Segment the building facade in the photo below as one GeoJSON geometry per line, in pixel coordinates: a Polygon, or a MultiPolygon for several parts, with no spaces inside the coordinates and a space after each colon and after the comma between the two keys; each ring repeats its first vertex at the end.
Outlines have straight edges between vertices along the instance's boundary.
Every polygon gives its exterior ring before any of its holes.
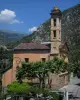
{"type": "MultiPolygon", "coordinates": [[[[50,38],[51,36],[51,40],[50,42],[40,43],[22,43],[20,44],[16,47],[15,47],[13,51],[14,51],[13,54],[13,67],[6,72],[4,74],[2,80],[2,84],[4,87],[16,80],[16,70],[17,66],[21,66],[21,62],[31,62],[42,61],[46,61],[50,59],[51,59],[55,58],[53,57],[64,58],[65,61],[68,62],[68,48],[66,42],[62,42],[61,39],[61,20],[62,14],[58,7],[54,7],[52,11],[51,12],[51,33],[50,38]]],[[[50,73],[50,76],[52,80],[52,87],[58,86],[56,87],[61,87],[67,84],[68,82],[68,73],[66,72],[64,73],[62,73],[58,75],[50,73]]]]}

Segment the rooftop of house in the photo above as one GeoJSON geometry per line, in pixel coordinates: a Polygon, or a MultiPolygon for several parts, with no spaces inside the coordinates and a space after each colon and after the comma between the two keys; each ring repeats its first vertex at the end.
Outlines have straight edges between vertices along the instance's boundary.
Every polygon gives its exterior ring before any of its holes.
{"type": "Polygon", "coordinates": [[[16,48],[15,46],[14,50],[49,50],[50,48],[44,44],[38,43],[23,43],[19,44],[16,48]]]}
{"type": "MultiPolygon", "coordinates": [[[[41,43],[38,42],[38,43],[37,42],[31,42],[31,43],[21,43],[16,47],[13,50],[50,50],[51,47],[50,46],[51,45],[51,42],[41,42],[41,43]]],[[[66,45],[67,46],[66,42],[61,42],[61,45],[59,47],[60,50],[63,50],[64,46],[66,45]]],[[[67,48],[68,48],[68,47],[67,48]]]]}

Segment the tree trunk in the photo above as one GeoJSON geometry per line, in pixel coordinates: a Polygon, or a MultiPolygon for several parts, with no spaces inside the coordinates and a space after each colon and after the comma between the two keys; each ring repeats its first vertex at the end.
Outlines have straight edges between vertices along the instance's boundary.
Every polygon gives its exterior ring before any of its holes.
{"type": "Polygon", "coordinates": [[[52,80],[52,79],[48,74],[48,88],[51,88],[52,80]]]}
{"type": "Polygon", "coordinates": [[[43,80],[42,78],[43,83],[42,84],[42,88],[45,88],[45,75],[43,75],[43,80]]]}
{"type": "Polygon", "coordinates": [[[43,83],[41,78],[39,78],[40,84],[40,88],[42,88],[42,85],[43,83]]]}

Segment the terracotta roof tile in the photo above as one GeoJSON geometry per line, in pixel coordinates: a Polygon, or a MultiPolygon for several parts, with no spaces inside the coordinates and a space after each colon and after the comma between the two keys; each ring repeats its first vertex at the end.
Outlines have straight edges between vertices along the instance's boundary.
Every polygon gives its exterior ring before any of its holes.
{"type": "Polygon", "coordinates": [[[15,46],[14,50],[22,50],[20,49],[25,50],[30,50],[33,49],[31,50],[35,49],[35,50],[39,49],[43,50],[41,49],[51,49],[49,47],[43,44],[39,43],[23,43],[19,44],[16,48],[15,46]]]}

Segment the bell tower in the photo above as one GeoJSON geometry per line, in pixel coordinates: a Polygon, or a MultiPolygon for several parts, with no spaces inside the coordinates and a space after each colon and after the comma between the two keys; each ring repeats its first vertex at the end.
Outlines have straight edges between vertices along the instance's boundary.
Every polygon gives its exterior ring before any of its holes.
{"type": "Polygon", "coordinates": [[[50,35],[51,41],[51,55],[58,55],[59,53],[59,47],[61,43],[61,18],[62,14],[58,7],[56,5],[51,12],[50,14],[51,16],[51,37],[50,35]]]}

